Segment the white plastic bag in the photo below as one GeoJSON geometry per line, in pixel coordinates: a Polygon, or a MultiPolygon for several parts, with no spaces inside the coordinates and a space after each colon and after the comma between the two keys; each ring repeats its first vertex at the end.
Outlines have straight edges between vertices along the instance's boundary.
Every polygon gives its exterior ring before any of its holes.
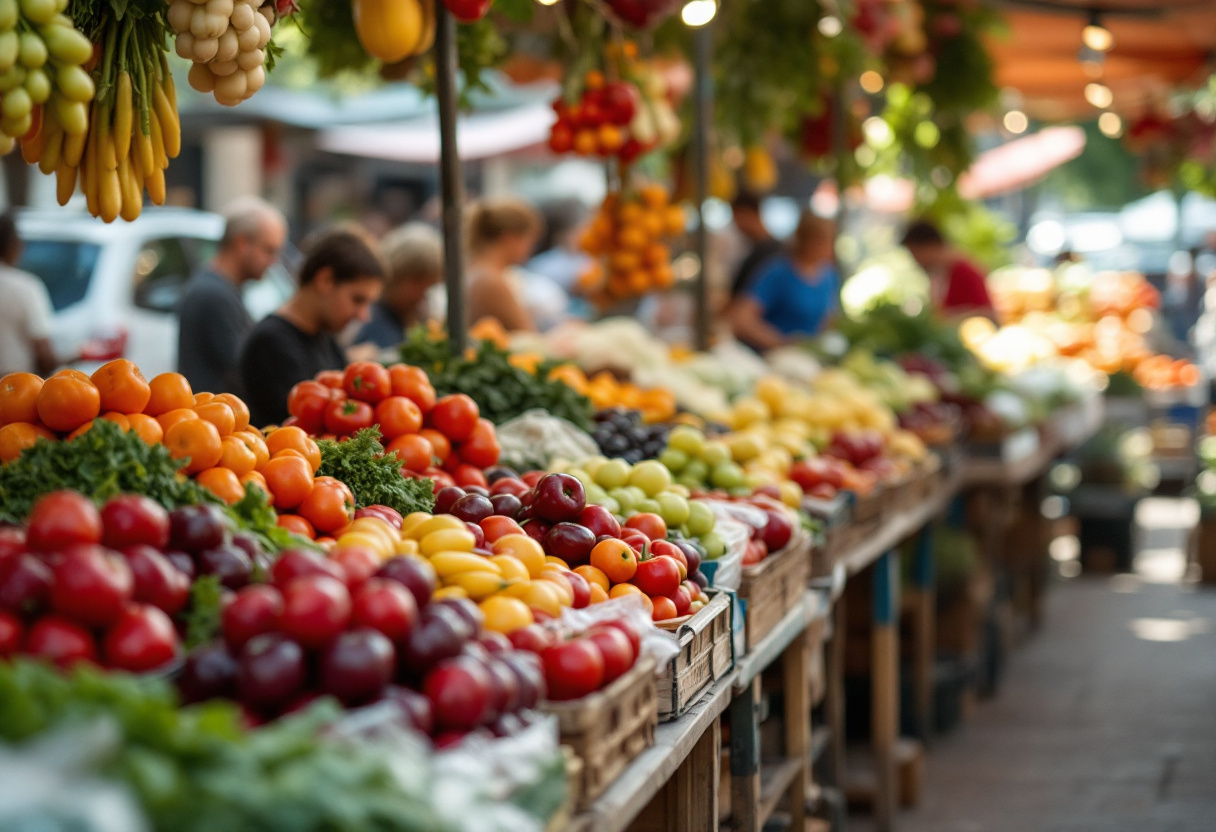
{"type": "Polygon", "coordinates": [[[655,625],[641,598],[633,595],[627,595],[580,609],[566,608],[555,623],[562,629],[571,634],[580,634],[598,624],[610,621],[623,620],[629,622],[639,634],[641,638],[640,656],[652,656],[656,661],[656,675],[679,653],[678,648],[668,636],[655,625]]]}
{"type": "Polygon", "coordinates": [[[585,432],[569,421],[553,416],[541,409],[533,409],[497,427],[496,434],[500,449],[500,464],[510,466],[518,470],[525,470],[537,465],[547,471],[555,459],[583,459],[597,454],[599,450],[593,439],[585,432]]]}
{"type": "Polygon", "coordinates": [[[742,563],[747,545],[751,538],[751,528],[734,517],[726,507],[733,505],[723,501],[703,500],[714,512],[716,519],[714,530],[723,540],[726,546],[726,552],[716,560],[707,560],[702,562],[702,570],[710,581],[710,585],[716,588],[737,591],[742,581],[742,563]]]}

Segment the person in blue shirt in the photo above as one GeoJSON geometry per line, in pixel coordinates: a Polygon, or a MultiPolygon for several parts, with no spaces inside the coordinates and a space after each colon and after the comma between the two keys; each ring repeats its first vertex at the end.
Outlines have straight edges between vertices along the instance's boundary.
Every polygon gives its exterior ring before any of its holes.
{"type": "Polygon", "coordinates": [[[730,319],[736,338],[761,352],[817,335],[829,324],[839,306],[839,278],[834,257],[835,223],[808,212],[804,213],[794,234],[789,252],[773,258],[761,268],[743,294],[730,308],[730,319]]]}

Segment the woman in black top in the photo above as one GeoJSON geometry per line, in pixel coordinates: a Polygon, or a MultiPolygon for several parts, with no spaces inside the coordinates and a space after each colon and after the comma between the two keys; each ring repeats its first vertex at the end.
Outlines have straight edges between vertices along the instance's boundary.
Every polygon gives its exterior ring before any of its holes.
{"type": "Polygon", "coordinates": [[[386,275],[385,268],[373,244],[360,233],[347,227],[321,233],[306,249],[307,253],[300,273],[299,288],[284,305],[256,325],[242,348],[240,367],[246,402],[250,408],[252,424],[263,426],[279,423],[288,417],[287,398],[292,386],[325,370],[342,370],[348,362],[335,336],[354,320],[368,321],[372,304],[379,298],[386,275]]]}

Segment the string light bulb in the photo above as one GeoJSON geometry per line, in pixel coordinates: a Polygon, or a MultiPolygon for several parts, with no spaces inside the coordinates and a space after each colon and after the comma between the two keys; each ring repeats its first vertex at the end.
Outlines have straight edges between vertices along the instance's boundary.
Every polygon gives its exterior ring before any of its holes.
{"type": "Polygon", "coordinates": [[[877,94],[883,90],[885,83],[881,74],[873,70],[867,70],[861,74],[859,81],[860,85],[865,92],[869,94],[877,94]]]}
{"type": "Polygon", "coordinates": [[[1026,132],[1029,126],[1029,121],[1027,115],[1020,110],[1015,109],[1009,111],[1004,117],[1003,122],[1004,126],[1010,133],[1019,134],[1026,132]]]}
{"type": "Polygon", "coordinates": [[[681,16],[684,23],[689,27],[698,28],[706,25],[713,20],[717,12],[717,0],[688,0],[682,10],[681,16]]]}
{"type": "Polygon", "coordinates": [[[1123,129],[1123,122],[1120,116],[1113,112],[1103,112],[1098,121],[1098,125],[1101,132],[1106,136],[1110,138],[1118,138],[1122,135],[1123,129]]]}
{"type": "Polygon", "coordinates": [[[1109,87],[1101,83],[1095,82],[1086,85],[1084,91],[1084,96],[1086,101],[1097,109],[1104,109],[1110,107],[1113,102],[1113,93],[1109,87]]]}
{"type": "Polygon", "coordinates": [[[1087,24],[1082,31],[1082,41],[1086,47],[1096,52],[1105,53],[1112,49],[1114,45],[1114,38],[1112,32],[1103,25],[1099,14],[1095,11],[1091,16],[1087,24]]]}

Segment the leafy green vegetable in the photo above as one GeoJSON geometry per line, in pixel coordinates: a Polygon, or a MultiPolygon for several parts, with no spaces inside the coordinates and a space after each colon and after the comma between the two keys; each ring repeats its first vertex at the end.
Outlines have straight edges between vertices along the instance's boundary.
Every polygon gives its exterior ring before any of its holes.
{"type": "Polygon", "coordinates": [[[277,516],[266,494],[257,485],[251,485],[246,488],[245,495],[242,499],[227,507],[227,513],[237,528],[257,538],[264,548],[272,552],[278,552],[288,548],[314,546],[311,542],[292,534],[277,524],[277,516]]]}
{"type": "Polygon", "coordinates": [[[338,710],[328,703],[249,733],[242,730],[237,706],[218,701],[180,709],[167,683],[82,668],[66,676],[42,664],[19,660],[0,664],[0,739],[17,744],[50,729],[88,724],[102,718],[114,722],[122,736],[117,748],[97,765],[97,774],[124,781],[133,791],[157,832],[445,832],[449,829],[432,808],[425,769],[413,759],[402,757],[395,773],[374,748],[323,738],[319,732],[337,716],[338,710]]]}
{"type": "Polygon", "coordinates": [[[178,473],[184,461],[174,460],[164,445],[147,445],[135,432],[124,432],[120,426],[106,420],[97,420],[93,428],[77,438],[61,442],[41,439],[18,458],[0,467],[0,521],[19,523],[24,521],[40,497],[54,491],[72,489],[90,497],[99,504],[121,493],[136,493],[150,497],[168,509],[205,502],[219,502],[209,491],[178,473]]]}
{"type": "Polygon", "coordinates": [[[590,400],[562,382],[548,379],[548,375],[558,362],[541,362],[535,374],[509,363],[510,353],[487,341],[481,342],[472,358],[452,355],[446,339],[434,340],[423,326],[412,329],[400,349],[402,361],[425,369],[439,397],[459,392],[469,395],[478,405],[482,416],[497,424],[502,424],[530,410],[539,408],[589,431],[592,427],[593,408],[590,400]]]}
{"type": "Polygon", "coordinates": [[[205,575],[197,578],[191,586],[189,610],[186,622],[187,626],[185,644],[188,649],[207,643],[217,637],[221,628],[221,616],[222,584],[216,575],[205,575]]]}
{"type": "Polygon", "coordinates": [[[360,72],[369,70],[376,62],[364,49],[358,38],[353,18],[351,3],[328,0],[299,0],[299,12],[294,16],[308,39],[307,54],[316,61],[318,75],[322,78],[330,78],[345,71],[360,72]]]}
{"type": "Polygon", "coordinates": [[[318,441],[323,459],[316,476],[330,476],[342,481],[352,489],[358,509],[373,505],[383,505],[393,508],[404,516],[414,512],[429,512],[434,508],[433,483],[430,479],[409,479],[402,476],[400,462],[395,453],[386,455],[380,441],[380,431],[374,427],[359,431],[353,438],[341,443],[327,440],[318,441]]]}

